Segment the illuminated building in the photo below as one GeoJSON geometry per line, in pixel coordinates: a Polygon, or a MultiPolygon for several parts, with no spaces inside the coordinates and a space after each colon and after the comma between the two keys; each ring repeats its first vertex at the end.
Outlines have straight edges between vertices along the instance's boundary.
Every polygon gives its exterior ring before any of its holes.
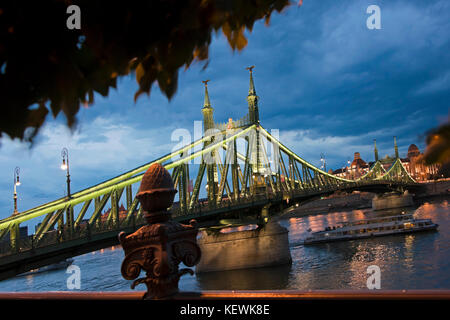
{"type": "Polygon", "coordinates": [[[348,179],[357,179],[359,178],[368,172],[370,168],[369,164],[361,158],[361,156],[359,152],[355,152],[354,154],[354,158],[353,160],[347,167],[333,171],[333,174],[340,177],[348,179]]]}
{"type": "MultiPolygon", "coordinates": [[[[439,178],[438,173],[440,168],[440,164],[426,165],[421,161],[423,154],[415,144],[411,144],[408,149],[406,157],[400,159],[403,165],[412,178],[418,181],[424,181],[436,178],[439,178]]],[[[333,174],[339,177],[350,179],[357,179],[367,173],[375,162],[366,163],[361,157],[359,152],[355,152],[353,162],[348,161],[348,166],[333,171],[333,174]]],[[[395,142],[395,149],[396,153],[395,156],[386,155],[383,159],[378,159],[378,151],[375,144],[374,152],[376,160],[380,161],[386,171],[388,170],[399,156],[398,149],[395,142]]]]}
{"type": "Polygon", "coordinates": [[[437,177],[438,172],[440,168],[439,164],[427,165],[423,164],[421,161],[423,155],[415,144],[411,144],[408,149],[407,155],[407,159],[402,159],[403,164],[409,173],[416,181],[420,181],[429,180],[437,177]]]}

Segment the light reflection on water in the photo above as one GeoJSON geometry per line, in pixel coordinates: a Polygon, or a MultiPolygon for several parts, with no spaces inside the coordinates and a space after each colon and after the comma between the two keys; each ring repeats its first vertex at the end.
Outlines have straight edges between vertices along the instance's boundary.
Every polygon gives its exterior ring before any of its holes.
{"type": "MultiPolygon", "coordinates": [[[[448,200],[432,203],[427,203],[416,209],[408,208],[375,212],[371,210],[356,210],[344,212],[336,212],[318,215],[281,220],[280,224],[288,228],[293,265],[264,268],[208,273],[193,276],[183,276],[180,281],[180,290],[223,290],[232,289],[263,290],[296,289],[302,290],[313,289],[365,289],[368,275],[366,271],[369,265],[378,265],[381,270],[381,289],[450,289],[450,224],[448,200]],[[381,237],[369,239],[319,244],[312,246],[304,246],[299,243],[309,234],[309,228],[314,232],[344,221],[349,221],[367,218],[401,214],[402,210],[407,213],[415,212],[415,218],[428,218],[439,224],[439,231],[381,237]]],[[[124,257],[123,250],[119,247],[112,247],[74,258],[74,264],[81,268],[81,290],[96,291],[111,291],[130,290],[131,281],[124,280],[120,273],[120,266],[124,257]]],[[[13,278],[0,282],[0,291],[54,291],[67,290],[66,283],[68,276],[63,269],[50,272],[13,278]]],[[[145,286],[141,285],[136,290],[145,290],[145,286]]]]}

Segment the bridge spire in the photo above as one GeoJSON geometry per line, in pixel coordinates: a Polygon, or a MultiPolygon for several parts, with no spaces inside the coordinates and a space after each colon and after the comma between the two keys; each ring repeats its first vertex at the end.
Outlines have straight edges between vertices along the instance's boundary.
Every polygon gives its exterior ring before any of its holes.
{"type": "Polygon", "coordinates": [[[205,133],[208,129],[210,129],[214,127],[213,113],[214,109],[211,106],[208,90],[208,82],[211,80],[205,80],[201,82],[203,82],[205,86],[205,91],[204,102],[202,110],[203,115],[204,129],[205,133]]]}
{"type": "Polygon", "coordinates": [[[205,81],[201,81],[204,83],[205,87],[205,92],[204,103],[203,108],[206,108],[211,107],[210,98],[209,100],[208,87],[207,89],[208,83],[211,80],[203,80],[205,81]]]}
{"type": "Polygon", "coordinates": [[[375,161],[376,163],[379,159],[378,150],[376,144],[376,139],[374,139],[374,149],[375,161]]]}
{"type": "Polygon", "coordinates": [[[250,74],[250,81],[249,92],[249,96],[254,95],[256,95],[256,92],[253,79],[252,72],[252,71],[255,66],[249,66],[251,67],[247,67],[246,70],[249,70],[250,74]]]}
{"type": "Polygon", "coordinates": [[[399,153],[397,143],[396,136],[394,136],[394,144],[395,154],[395,158],[398,159],[399,157],[399,153]]]}
{"type": "Polygon", "coordinates": [[[255,66],[251,66],[246,68],[250,73],[250,83],[248,96],[247,98],[249,110],[249,114],[250,122],[253,124],[258,124],[259,122],[258,100],[258,97],[257,97],[253,79],[252,72],[252,71],[255,66]]]}

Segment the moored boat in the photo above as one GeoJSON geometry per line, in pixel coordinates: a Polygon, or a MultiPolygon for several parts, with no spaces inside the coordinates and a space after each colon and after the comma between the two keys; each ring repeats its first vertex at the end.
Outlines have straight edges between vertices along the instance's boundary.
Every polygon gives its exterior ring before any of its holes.
{"type": "Polygon", "coordinates": [[[312,233],[312,235],[304,240],[304,245],[335,241],[350,240],[368,238],[378,236],[383,236],[397,234],[401,234],[431,230],[436,230],[438,226],[429,219],[415,219],[411,213],[406,215],[402,215],[382,217],[360,220],[349,222],[343,222],[333,227],[328,227],[324,230],[312,233]]]}

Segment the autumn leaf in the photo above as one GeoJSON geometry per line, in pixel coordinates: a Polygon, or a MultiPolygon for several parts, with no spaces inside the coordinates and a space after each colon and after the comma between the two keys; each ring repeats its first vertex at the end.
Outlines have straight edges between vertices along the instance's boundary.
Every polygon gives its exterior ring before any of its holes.
{"type": "Polygon", "coordinates": [[[179,68],[187,69],[195,61],[205,61],[203,68],[207,68],[210,57],[208,50],[215,32],[222,30],[231,48],[240,51],[247,46],[246,32],[251,32],[255,21],[262,20],[268,23],[273,12],[280,12],[291,4],[288,0],[256,0],[252,1],[232,0],[228,1],[216,0],[156,0],[101,3],[90,0],[49,0],[28,2],[14,1],[3,2],[0,6],[0,92],[3,107],[0,122],[0,137],[6,133],[12,138],[32,140],[50,114],[53,118],[63,112],[70,128],[76,123],[76,116],[80,109],[93,104],[95,92],[107,97],[111,88],[116,88],[118,78],[134,72],[139,87],[134,97],[135,102],[142,94],[150,95],[151,87],[156,83],[167,98],[171,99],[177,91],[179,68]],[[77,4],[82,10],[82,30],[66,28],[67,6],[77,4]],[[25,135],[26,128],[31,128],[32,134],[25,135]],[[29,110],[32,105],[40,105],[37,109],[29,110]]]}

